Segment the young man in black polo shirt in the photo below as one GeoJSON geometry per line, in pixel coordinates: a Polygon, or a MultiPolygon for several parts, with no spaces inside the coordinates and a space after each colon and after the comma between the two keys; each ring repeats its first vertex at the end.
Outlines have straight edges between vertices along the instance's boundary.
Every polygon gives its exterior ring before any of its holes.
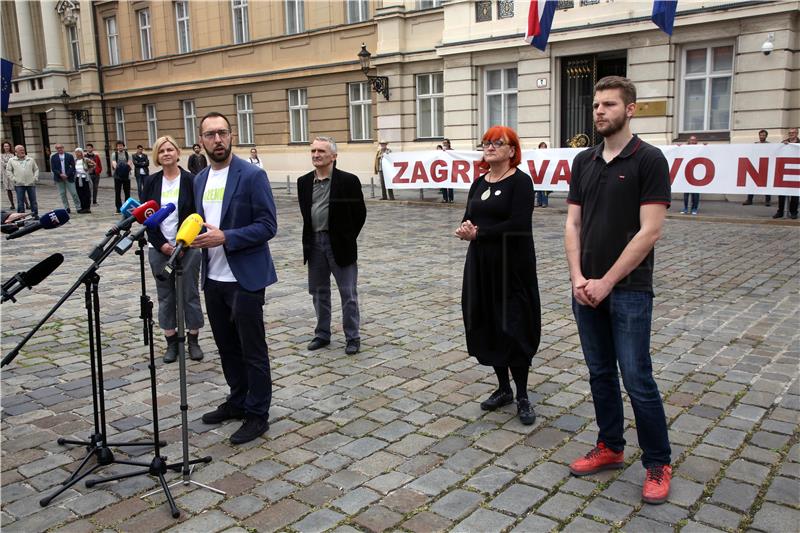
{"type": "Polygon", "coordinates": [[[604,143],[579,154],[574,160],[568,200],[569,207],[565,232],[565,245],[573,290],[573,307],[586,363],[590,373],[590,382],[599,432],[596,447],[570,465],[571,473],[579,476],[624,466],[624,417],[617,365],[622,373],[623,383],[632,403],[646,477],[643,489],[643,501],[662,504],[668,496],[671,478],[670,449],[663,403],[653,376],[649,351],[653,290],[654,244],[660,237],[670,198],[669,166],[661,151],[632,134],[629,123],[635,111],[636,89],[629,79],[609,75],[595,85],[593,112],[595,128],[604,138],[604,143]]]}

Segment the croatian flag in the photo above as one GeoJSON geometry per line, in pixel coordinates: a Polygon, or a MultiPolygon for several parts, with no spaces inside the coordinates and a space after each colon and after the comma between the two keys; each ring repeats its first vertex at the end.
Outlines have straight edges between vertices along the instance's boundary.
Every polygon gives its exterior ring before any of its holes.
{"type": "Polygon", "coordinates": [[[673,32],[674,21],[677,7],[677,0],[654,0],[651,21],[666,33],[671,36],[673,32]]]}
{"type": "Polygon", "coordinates": [[[557,5],[557,0],[531,0],[529,11],[528,23],[528,27],[525,40],[542,51],[545,51],[549,36],[557,5]]]}

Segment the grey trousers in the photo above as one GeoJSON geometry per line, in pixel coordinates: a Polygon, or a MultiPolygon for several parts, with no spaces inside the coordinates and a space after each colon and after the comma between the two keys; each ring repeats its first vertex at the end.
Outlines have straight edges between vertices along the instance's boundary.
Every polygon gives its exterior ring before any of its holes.
{"type": "Polygon", "coordinates": [[[65,209],[70,209],[70,207],[67,196],[67,191],[72,198],[76,210],[81,209],[81,205],[74,182],[70,182],[61,180],[55,181],[59,194],[60,198],[65,209]]]}
{"type": "MultiPolygon", "coordinates": [[[[189,248],[184,254],[182,260],[183,273],[182,280],[185,326],[187,330],[193,330],[200,329],[204,323],[203,314],[199,294],[199,275],[202,256],[201,250],[189,248]]],[[[150,248],[148,254],[149,263],[154,276],[158,300],[158,323],[163,330],[177,329],[177,316],[175,278],[174,274],[166,281],[159,281],[155,276],[161,270],[170,258],[154,248],[150,248]]]]}
{"type": "Polygon", "coordinates": [[[316,232],[314,236],[314,241],[308,261],[308,284],[317,318],[317,324],[314,335],[324,340],[330,340],[331,334],[330,328],[331,318],[331,288],[330,277],[332,273],[341,297],[343,320],[343,327],[346,340],[360,340],[359,330],[360,318],[358,305],[357,282],[358,272],[357,263],[342,267],[336,264],[331,246],[328,232],[316,232]]]}

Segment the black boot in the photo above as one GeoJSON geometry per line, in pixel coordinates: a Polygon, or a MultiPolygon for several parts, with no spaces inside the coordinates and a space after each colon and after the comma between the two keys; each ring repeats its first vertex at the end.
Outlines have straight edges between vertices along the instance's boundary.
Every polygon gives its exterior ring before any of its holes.
{"type": "Polygon", "coordinates": [[[197,334],[187,333],[187,343],[189,358],[196,361],[200,361],[204,358],[204,354],[199,344],[199,331],[197,334]]]}
{"type": "Polygon", "coordinates": [[[167,364],[175,362],[177,360],[178,352],[178,337],[177,333],[170,336],[166,336],[167,344],[167,349],[165,354],[163,358],[163,362],[167,364]]]}

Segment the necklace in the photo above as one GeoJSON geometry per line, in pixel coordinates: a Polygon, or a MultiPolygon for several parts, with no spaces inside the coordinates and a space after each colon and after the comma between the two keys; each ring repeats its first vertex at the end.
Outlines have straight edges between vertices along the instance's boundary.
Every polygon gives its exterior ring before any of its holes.
{"type": "MultiPolygon", "coordinates": [[[[512,167],[507,170],[501,176],[494,181],[489,181],[488,176],[484,178],[489,186],[485,192],[481,194],[481,200],[484,201],[488,200],[492,195],[492,190],[491,185],[497,184],[510,174],[508,173],[514,170],[512,167]]],[[[494,195],[498,197],[501,193],[501,190],[498,189],[494,191],[494,195]]]]}

